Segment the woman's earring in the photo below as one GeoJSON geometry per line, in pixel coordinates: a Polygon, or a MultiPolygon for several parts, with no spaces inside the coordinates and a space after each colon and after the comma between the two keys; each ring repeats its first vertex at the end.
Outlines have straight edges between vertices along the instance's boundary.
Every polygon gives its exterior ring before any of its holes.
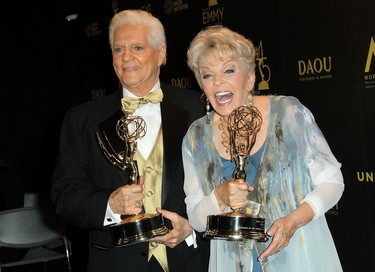
{"type": "Polygon", "coordinates": [[[206,101],[206,119],[207,117],[206,122],[206,124],[210,124],[209,116],[210,106],[208,98],[206,101]]]}

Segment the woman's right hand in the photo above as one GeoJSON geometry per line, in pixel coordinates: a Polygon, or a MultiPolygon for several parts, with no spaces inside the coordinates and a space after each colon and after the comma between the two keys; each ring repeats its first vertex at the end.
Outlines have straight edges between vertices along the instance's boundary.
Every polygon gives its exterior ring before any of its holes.
{"type": "Polygon", "coordinates": [[[228,206],[233,209],[237,209],[242,207],[248,204],[248,193],[254,189],[246,182],[241,182],[237,181],[233,180],[226,181],[221,184],[215,188],[214,192],[220,208],[223,212],[228,206]]]}

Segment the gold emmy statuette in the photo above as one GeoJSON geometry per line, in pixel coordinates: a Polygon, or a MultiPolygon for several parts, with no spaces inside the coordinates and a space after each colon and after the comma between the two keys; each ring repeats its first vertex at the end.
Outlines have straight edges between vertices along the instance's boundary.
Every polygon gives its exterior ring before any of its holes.
{"type": "MultiPolygon", "coordinates": [[[[130,175],[130,184],[138,184],[139,180],[139,173],[137,163],[133,158],[137,150],[137,145],[136,141],[144,136],[146,132],[146,124],[142,117],[129,115],[126,115],[117,122],[116,131],[118,135],[124,143],[124,150],[118,153],[113,148],[104,132],[102,131],[103,139],[97,131],[96,135],[99,145],[102,151],[111,164],[116,166],[123,170],[129,168],[131,172],[130,175]]],[[[123,216],[120,218],[124,219],[119,223],[110,226],[110,230],[112,235],[112,247],[122,247],[141,242],[148,242],[151,238],[164,235],[169,232],[168,228],[164,225],[164,221],[161,214],[148,214],[142,213],[137,215],[123,216]]]]}
{"type": "MultiPolygon", "coordinates": [[[[232,177],[238,182],[246,182],[247,173],[246,166],[250,160],[250,151],[255,143],[256,136],[260,129],[262,124],[262,119],[261,114],[257,108],[248,105],[241,106],[234,110],[228,118],[228,122],[231,140],[231,151],[232,159],[237,164],[232,177]]],[[[212,239],[235,240],[251,239],[263,242],[268,241],[264,228],[264,219],[257,216],[251,215],[244,211],[247,208],[236,209],[232,211],[218,215],[208,215],[206,231],[202,237],[212,239]]]]}

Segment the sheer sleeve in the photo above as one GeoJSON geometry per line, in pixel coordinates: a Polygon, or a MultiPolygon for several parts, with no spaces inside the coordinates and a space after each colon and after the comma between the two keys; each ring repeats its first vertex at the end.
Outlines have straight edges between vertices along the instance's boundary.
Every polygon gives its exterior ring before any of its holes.
{"type": "Polygon", "coordinates": [[[196,230],[200,232],[205,231],[206,227],[207,219],[208,214],[209,215],[222,213],[219,207],[213,190],[209,195],[205,195],[203,190],[199,182],[193,160],[190,148],[188,146],[187,141],[184,141],[182,148],[183,165],[185,174],[184,189],[186,195],[185,202],[187,206],[187,212],[189,220],[190,225],[196,230]]]}
{"type": "Polygon", "coordinates": [[[256,201],[262,205],[261,215],[268,216],[268,222],[273,222],[276,218],[289,213],[299,206],[302,201],[308,203],[314,211],[314,219],[321,217],[338,202],[342,195],[344,188],[343,177],[341,171],[341,165],[334,156],[322,132],[316,123],[313,115],[309,109],[303,105],[295,97],[278,96],[271,99],[270,113],[265,151],[257,175],[257,189],[255,193],[256,201]]]}
{"type": "Polygon", "coordinates": [[[341,164],[337,161],[330,148],[322,132],[317,125],[311,112],[305,107],[301,105],[305,127],[302,131],[303,137],[306,141],[304,144],[306,161],[311,177],[313,186],[313,190],[304,197],[303,202],[308,202],[315,213],[314,219],[321,217],[338,202],[342,195],[344,190],[344,185],[343,176],[341,170],[341,164]]]}
{"type": "Polygon", "coordinates": [[[335,205],[336,205],[343,193],[344,189],[344,184],[343,177],[342,173],[340,169],[341,164],[338,163],[334,164],[329,164],[327,160],[325,162],[314,160],[310,166],[310,171],[312,178],[313,184],[316,186],[313,191],[308,194],[304,199],[303,202],[307,202],[311,207],[315,214],[314,219],[321,217],[326,212],[335,205]]]}

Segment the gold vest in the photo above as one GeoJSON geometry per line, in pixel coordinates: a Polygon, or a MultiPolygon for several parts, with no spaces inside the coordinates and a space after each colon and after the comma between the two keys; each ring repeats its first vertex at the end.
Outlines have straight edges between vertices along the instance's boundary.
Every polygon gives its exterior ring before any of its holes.
{"type": "MultiPolygon", "coordinates": [[[[163,141],[162,130],[160,126],[159,132],[151,153],[146,161],[144,159],[138,150],[135,154],[134,158],[137,162],[139,170],[139,175],[144,176],[144,186],[143,184],[144,196],[143,205],[147,214],[156,214],[156,207],[161,207],[162,191],[162,184],[163,162],[163,141]]],[[[165,272],[168,272],[168,264],[166,250],[166,246],[162,244],[149,243],[149,252],[148,259],[149,261],[153,254],[162,267],[165,272]]]]}

